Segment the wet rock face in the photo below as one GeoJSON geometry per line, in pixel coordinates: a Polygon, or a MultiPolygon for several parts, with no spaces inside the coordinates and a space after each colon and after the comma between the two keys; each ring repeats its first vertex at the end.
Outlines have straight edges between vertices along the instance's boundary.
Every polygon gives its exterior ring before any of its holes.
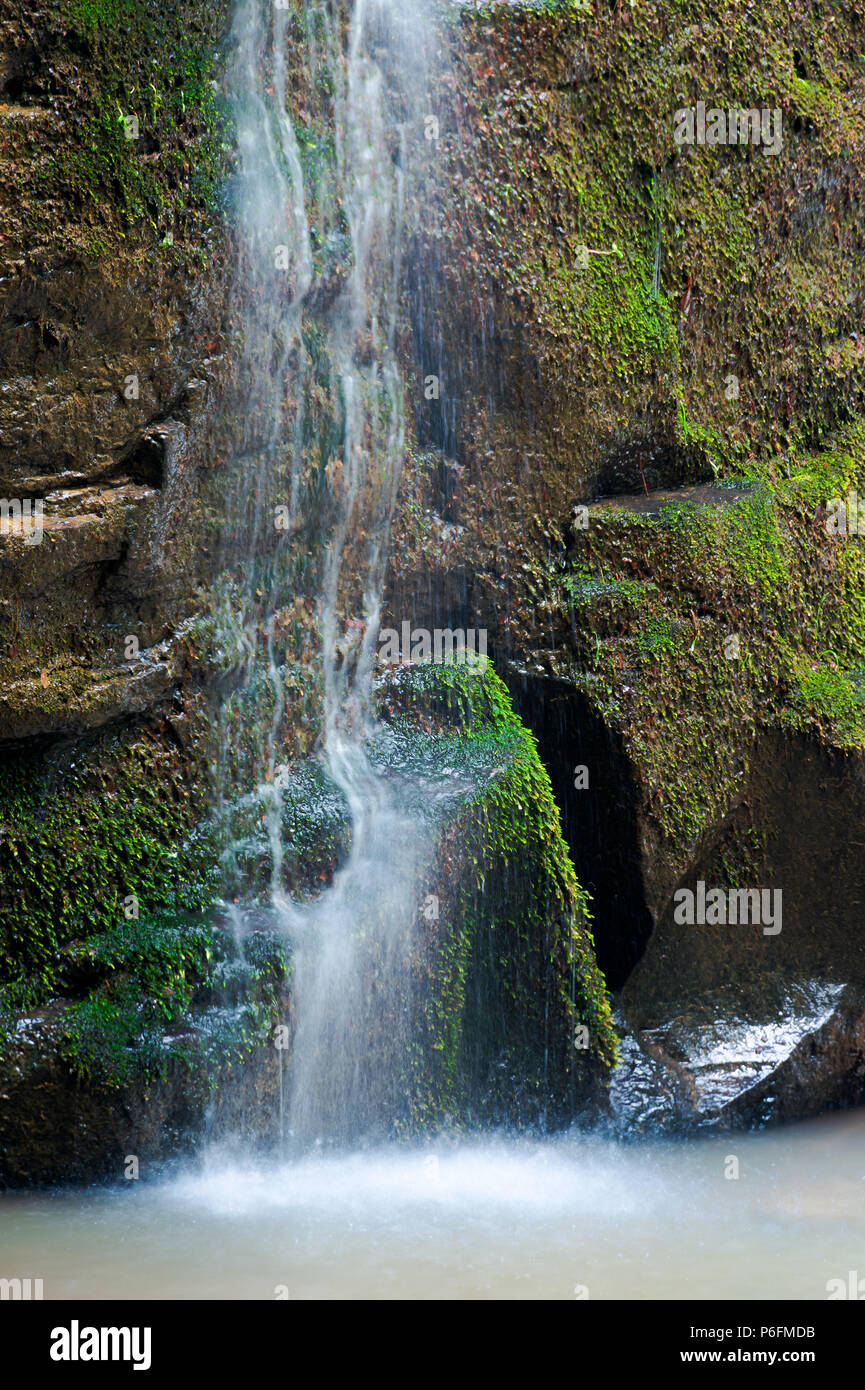
{"type": "Polygon", "coordinates": [[[68,1183],[119,1182],[134,1176],[149,1177],[168,1160],[224,1135],[243,1136],[247,1144],[264,1144],[278,1131],[279,1055],[270,1045],[258,1048],[231,1079],[201,1071],[193,1074],[181,1061],[172,1065],[164,1079],[107,1089],[73,1076],[58,1054],[58,1030],[63,1007],[55,1006],[18,1020],[14,1039],[6,1041],[0,1073],[0,1114],[3,1120],[0,1144],[0,1187],[36,1187],[68,1183]]]}
{"type": "Polygon", "coordinates": [[[478,15],[463,8],[453,43],[453,78],[436,97],[442,135],[428,151],[446,197],[417,207],[410,316],[419,371],[414,386],[420,441],[461,470],[459,488],[447,502],[429,459],[421,457],[403,489],[405,550],[394,567],[393,600],[402,613],[439,602],[443,621],[463,609],[489,628],[496,653],[524,661],[538,645],[548,620],[535,579],[566,542],[576,503],[712,480],[714,470],[741,474],[744,461],[817,446],[863,403],[862,307],[865,283],[857,250],[862,220],[856,173],[862,164],[860,20],[770,4],[733,17],[661,4],[624,14],[598,5],[591,16],[502,5],[478,15]],[[749,146],[677,145],[673,112],[701,98],[781,111],[783,139],[777,154],[749,146]]]}
{"type": "Polygon", "coordinates": [[[659,1124],[758,1123],[861,1100],[858,1005],[861,997],[862,799],[865,550],[854,537],[835,546],[823,527],[828,498],[865,490],[861,269],[859,193],[850,186],[863,162],[861,20],[770,4],[737,16],[658,5],[575,16],[503,6],[460,21],[453,79],[440,103],[444,206],[418,210],[412,290],[420,453],[403,481],[391,586],[392,621],[489,628],[489,643],[549,769],[578,876],[592,891],[597,955],[622,1004],[625,1060],[636,1093],[659,1124]],[[675,891],[705,885],[783,888],[783,930],[772,937],[758,927],[678,925],[673,918],[675,891]],[[783,137],[777,150],[676,143],[673,113],[700,101],[778,109],[783,137]]]}
{"type": "Polygon", "coordinates": [[[641,1026],[654,1026],[681,999],[705,990],[735,991],[745,1012],[774,1001],[775,981],[820,979],[839,985],[865,985],[865,942],[859,929],[865,882],[865,862],[859,841],[865,821],[865,780],[861,755],[821,752],[803,740],[765,740],[738,805],[719,828],[714,843],[699,850],[659,912],[656,929],[623,994],[631,1017],[641,1026]],[[744,888],[761,891],[760,918],[755,921],[755,901],[748,904],[748,922],[714,921],[709,909],[700,923],[698,895],[701,881],[707,892],[721,884],[725,894],[744,888]],[[692,913],[684,892],[695,893],[692,913]]]}
{"type": "Polygon", "coordinates": [[[420,372],[416,386],[421,438],[466,469],[454,520],[467,529],[451,560],[464,568],[475,609],[483,607],[504,648],[513,651],[531,621],[532,595],[523,576],[553,530],[566,528],[574,501],[708,480],[720,459],[811,448],[862,406],[865,361],[861,325],[865,283],[860,270],[863,65],[860,18],[769,3],[736,15],[662,3],[642,9],[598,6],[588,15],[503,5],[477,15],[465,8],[455,29],[453,79],[437,97],[442,137],[429,150],[440,169],[445,202],[417,208],[412,320],[420,372]],[[675,112],[700,101],[772,111],[781,122],[781,147],[677,142],[675,112]]]}
{"type": "Polygon", "coordinates": [[[863,589],[863,553],[855,538],[836,548],[819,526],[821,470],[839,467],[859,478],[864,457],[858,429],[849,455],[844,446],[823,456],[779,487],[687,488],[591,506],[560,556],[531,568],[540,645],[507,668],[519,710],[537,735],[563,811],[563,827],[580,878],[592,892],[597,955],[619,1000],[626,1046],[613,1088],[614,1105],[636,1125],[686,1128],[769,1122],[861,1100],[863,828],[861,637],[858,615],[863,589]],[[724,895],[724,916],[712,917],[698,907],[713,892],[724,895]],[[767,919],[751,920],[752,894],[765,907],[767,919]],[[741,898],[749,905],[745,926],[738,907],[741,898]],[[697,911],[686,916],[687,893],[697,911]]]}
{"type": "Polygon", "coordinates": [[[208,570],[200,492],[214,453],[206,438],[220,377],[225,251],[214,195],[222,171],[221,128],[212,85],[218,41],[230,6],[191,0],[162,8],[128,0],[48,0],[36,6],[0,4],[0,156],[8,197],[0,243],[0,497],[0,679],[4,688],[0,740],[74,730],[78,711],[82,727],[151,708],[163,698],[173,675],[156,648],[193,607],[196,586],[208,570]],[[30,699],[39,689],[63,692],[72,681],[75,695],[64,718],[61,699],[30,699]],[[150,675],[123,669],[151,648],[150,675]],[[15,524],[27,510],[39,513],[39,527],[15,524]]]}
{"type": "Polygon", "coordinates": [[[589,15],[533,14],[507,5],[461,21],[454,80],[442,100],[442,139],[433,151],[447,170],[445,206],[418,219],[413,293],[419,434],[426,447],[404,479],[390,593],[394,619],[489,629],[490,649],[542,748],[579,878],[592,892],[597,955],[621,1002],[625,1059],[637,1095],[660,1124],[759,1123],[861,1099],[858,1008],[862,830],[861,759],[865,736],[862,671],[865,552],[855,537],[834,545],[823,527],[827,498],[865,489],[861,268],[848,272],[862,217],[850,180],[863,161],[861,21],[771,5],[735,17],[695,10],[694,22],[666,5],[589,15]],[[783,136],[779,151],[675,143],[673,112],[701,99],[780,110],[783,136]],[[783,888],[783,930],[675,923],[675,891],[706,885],[783,888]]]}
{"type": "Polygon", "coordinates": [[[656,1132],[672,1133],[758,1127],[816,1116],[830,1109],[862,1104],[865,1099],[865,991],[860,985],[844,986],[819,980],[804,980],[779,989],[777,1003],[744,1010],[734,991],[721,991],[680,999],[676,1016],[654,1028],[631,1031],[625,1014],[617,1019],[622,1034],[622,1058],[612,1077],[609,1096],[612,1121],[617,1133],[627,1136],[656,1132]]]}
{"type": "Polygon", "coordinates": [[[693,862],[662,914],[643,957],[623,988],[619,1002],[623,1027],[629,1033],[626,1068],[663,1074],[668,1105],[637,1104],[628,1095],[627,1070],[621,1071],[612,1088],[613,1113],[628,1127],[737,1127],[799,1118],[865,1100],[865,949],[861,933],[865,864],[857,838],[865,825],[865,782],[861,757],[824,754],[804,742],[774,739],[764,745],[742,804],[719,834],[716,845],[693,862]],[[737,881],[772,892],[768,921],[749,910],[746,922],[730,922],[728,881],[736,850],[751,837],[760,847],[747,863],[740,859],[737,881]],[[723,882],[727,921],[675,920],[711,915],[697,911],[701,882],[706,893],[723,882]],[[695,912],[687,911],[693,891],[695,912]]]}

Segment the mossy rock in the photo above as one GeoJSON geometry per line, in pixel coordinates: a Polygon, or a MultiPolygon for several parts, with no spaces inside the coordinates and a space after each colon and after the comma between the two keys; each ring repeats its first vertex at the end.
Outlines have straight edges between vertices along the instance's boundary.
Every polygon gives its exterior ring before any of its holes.
{"type": "Polygon", "coordinates": [[[397,667],[382,684],[388,727],[374,742],[371,758],[395,777],[411,773],[417,810],[437,827],[438,845],[426,888],[436,896],[437,910],[420,974],[428,976],[415,1074],[410,1083],[414,1100],[409,1122],[415,1125],[466,1116],[551,1122],[571,1115],[601,1088],[606,1067],[614,1060],[616,1045],[604,983],[594,958],[589,901],[577,881],[562,837],[558,809],[534,739],[514,713],[509,695],[492,668],[427,665],[397,667]]]}

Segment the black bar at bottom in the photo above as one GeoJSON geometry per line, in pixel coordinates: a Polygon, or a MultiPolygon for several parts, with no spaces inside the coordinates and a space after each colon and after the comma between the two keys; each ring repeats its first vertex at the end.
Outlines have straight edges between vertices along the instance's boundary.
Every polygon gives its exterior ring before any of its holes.
{"type": "Polygon", "coordinates": [[[677,1366],[688,1379],[711,1368],[735,1372],[757,1367],[774,1372],[792,1367],[818,1372],[823,1379],[859,1361],[865,1324],[857,1310],[830,1302],[735,1302],[575,1301],[560,1311],[545,1311],[535,1339],[537,1303],[507,1304],[500,1326],[496,1308],[482,1313],[474,1301],[463,1315],[450,1304],[446,1324],[435,1310],[402,1308],[398,1321],[386,1307],[379,1323],[375,1310],[366,1302],[354,1317],[345,1305],[317,1307],[309,1302],[189,1302],[3,1302],[0,1306],[0,1334],[8,1370],[61,1382],[72,1376],[83,1382],[103,1374],[184,1378],[218,1375],[222,1382],[241,1372],[248,1383],[260,1376],[308,1377],[318,1361],[329,1382],[341,1363],[354,1376],[412,1374],[406,1356],[411,1345],[430,1375],[436,1373],[428,1360],[442,1354],[452,1337],[450,1368],[461,1365],[460,1380],[467,1379],[466,1350],[472,1363],[483,1349],[483,1378],[487,1383],[497,1360],[512,1357],[516,1338],[533,1337],[522,1349],[543,1364],[546,1345],[550,1372],[564,1357],[580,1380],[598,1379],[589,1369],[665,1373],[677,1366]]]}

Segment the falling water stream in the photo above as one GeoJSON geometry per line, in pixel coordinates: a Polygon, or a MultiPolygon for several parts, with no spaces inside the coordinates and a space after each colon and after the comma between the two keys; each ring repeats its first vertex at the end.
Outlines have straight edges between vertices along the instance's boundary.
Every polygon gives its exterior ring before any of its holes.
{"type": "MultiPolygon", "coordinates": [[[[281,1126],[298,1143],[341,1139],[386,1126],[397,1103],[389,1057],[405,1051],[405,964],[417,915],[416,879],[429,847],[421,822],[398,803],[395,791],[371,764],[366,747],[374,731],[373,677],[390,526],[405,449],[403,385],[395,343],[402,262],[401,238],[411,142],[422,132],[428,85],[427,23],[419,0],[360,0],[348,7],[311,2],[303,6],[305,81],[332,91],[333,156],[305,178],[299,140],[286,110],[286,11],[274,11],[267,0],[241,0],[236,13],[229,80],[238,133],[239,165],[235,194],[239,247],[234,309],[243,328],[246,393],[239,479],[227,513],[240,519],[240,535],[229,523],[227,551],[245,550],[233,611],[231,641],[246,657],[250,682],[264,664],[273,698],[271,715],[252,730],[257,749],[252,797],[263,807],[269,840],[271,906],[293,950],[291,1067],[281,1126]],[[341,408],[341,431],[327,470],[333,512],[317,597],[321,645],[323,754],[328,774],[344,796],[352,826],[351,853],[330,888],[312,905],[293,901],[284,889],[279,729],[285,707],[284,678],[274,648],[275,617],[293,580],[283,549],[261,563],[276,510],[283,505],[289,538],[297,531],[306,436],[302,408],[313,367],[303,341],[304,308],[316,277],[310,249],[313,218],[318,239],[341,245],[341,278],[325,315],[326,351],[341,408]]],[[[229,814],[236,791],[226,766],[221,787],[229,814]]],[[[244,931],[244,910],[233,907],[235,926],[244,931]]]]}
{"type": "MultiPolygon", "coordinates": [[[[390,521],[404,451],[403,390],[395,343],[401,264],[400,228],[412,156],[430,85],[428,21],[424,0],[356,0],[344,25],[337,5],[306,3],[309,80],[325,79],[333,94],[334,142],[331,191],[307,187],[304,153],[286,106],[286,29],[290,14],[263,0],[238,0],[229,81],[237,124],[238,277],[233,301],[242,331],[246,396],[233,509],[246,553],[220,617],[222,637],[254,680],[263,668],[269,713],[257,729],[247,799],[263,813],[267,833],[270,910],[294,950],[292,1061],[286,1080],[283,1154],[268,1164],[226,1148],[148,1182],[84,1193],[6,1194],[0,1200],[5,1265],[44,1279],[46,1297],[202,1298],[423,1297],[480,1298],[826,1298],[826,1282],[861,1266],[865,1234],[865,1113],[835,1116],[780,1130],[687,1142],[622,1143],[582,1133],[540,1138],[492,1135],[396,1146],[381,1139],[399,1103],[388,1061],[409,1042],[392,1020],[406,1017],[403,966],[417,919],[417,881],[430,849],[424,828],[369,760],[374,663],[390,521]],[[328,773],[344,795],[353,827],[350,857],[326,892],[312,904],[294,901],[284,888],[279,729],[285,708],[284,669],[275,644],[275,619],[291,582],[282,550],[269,547],[275,510],[283,506],[289,539],[301,528],[306,422],[303,384],[313,370],[302,331],[304,309],[317,283],[311,244],[313,215],[346,240],[345,271],[327,316],[328,344],[343,408],[342,433],[331,477],[335,505],[319,579],[323,749],[328,773]],[[739,1158],[739,1178],[726,1177],[728,1156],[739,1158]]],[[[228,770],[233,735],[225,722],[224,813],[237,811],[228,770]]],[[[240,934],[245,912],[226,896],[240,934]]]]}

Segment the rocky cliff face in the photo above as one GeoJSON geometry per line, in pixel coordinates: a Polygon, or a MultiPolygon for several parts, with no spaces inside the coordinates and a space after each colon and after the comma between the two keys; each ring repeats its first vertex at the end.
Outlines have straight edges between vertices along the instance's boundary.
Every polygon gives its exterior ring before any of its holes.
{"type": "MultiPolygon", "coordinates": [[[[189,678],[193,656],[186,625],[199,606],[198,587],[211,569],[205,547],[201,480],[214,463],[208,432],[221,381],[226,249],[218,199],[227,166],[224,124],[214,90],[227,6],[133,4],[124,0],[50,0],[45,4],[0,6],[0,156],[6,193],[0,249],[3,326],[0,341],[0,494],[5,502],[0,530],[0,925],[5,1024],[19,1020],[17,1042],[4,1048],[6,1178],[37,1182],[62,1176],[85,1177],[102,1169],[97,1128],[58,1049],[56,1019],[99,982],[61,955],[69,943],[106,930],[131,930],[164,905],[183,911],[211,899],[202,882],[210,867],[189,839],[207,804],[203,786],[206,758],[200,703],[189,678]]],[[[168,997],[186,995],[183,951],[162,953],[155,934],[151,977],[134,1002],[129,981],[84,1028],[111,1052],[121,1014],[162,993],[165,1021],[177,1012],[168,997]]],[[[107,979],[125,952],[112,947],[113,960],[95,973],[107,979]]],[[[106,1107],[91,1097],[90,1110],[103,1122],[106,1107]]]]}
{"type": "Polygon", "coordinates": [[[26,525],[6,527],[1,538],[0,737],[8,739],[77,731],[153,708],[173,687],[181,657],[173,636],[191,610],[202,574],[201,475],[213,464],[205,440],[205,422],[214,409],[221,357],[224,240],[214,202],[225,170],[224,131],[214,92],[216,49],[228,7],[201,4],[139,5],[120,0],[34,4],[0,9],[2,162],[7,199],[0,249],[4,324],[0,349],[4,386],[0,408],[0,493],[14,507],[41,504],[43,537],[38,545],[26,525]]]}
{"type": "MultiPolygon", "coordinates": [[[[862,548],[858,532],[827,529],[827,502],[862,491],[863,474],[862,92],[862,17],[793,4],[707,13],[703,5],[491,8],[456,25],[454,80],[431,98],[441,132],[430,153],[445,172],[443,205],[418,209],[412,306],[420,448],[405,481],[393,566],[392,609],[429,623],[483,626],[549,767],[578,874],[593,894],[598,959],[641,1027],[694,1007],[695,1033],[711,988],[747,976],[749,988],[716,1001],[710,1015],[777,1027],[778,1064],[835,1014],[805,1006],[797,1033],[778,981],[861,986],[857,949],[826,949],[826,903],[845,942],[858,939],[860,796],[863,707],[862,548]],[[782,887],[790,916],[780,939],[722,926],[669,930],[676,890],[708,884],[782,887]],[[731,109],[759,113],[759,140],[727,143],[731,109]],[[809,776],[788,774],[802,760],[809,776]]],[[[775,1071],[776,1101],[740,1104],[751,1119],[861,1098],[862,1039],[847,1018],[848,1054],[812,1071],[811,1098],[791,1101],[775,1071]]],[[[700,1113],[724,1123],[764,1070],[741,1066],[740,1080],[700,1113]]],[[[728,1046],[730,1072],[740,1059],[741,1037],[728,1046]]]]}

